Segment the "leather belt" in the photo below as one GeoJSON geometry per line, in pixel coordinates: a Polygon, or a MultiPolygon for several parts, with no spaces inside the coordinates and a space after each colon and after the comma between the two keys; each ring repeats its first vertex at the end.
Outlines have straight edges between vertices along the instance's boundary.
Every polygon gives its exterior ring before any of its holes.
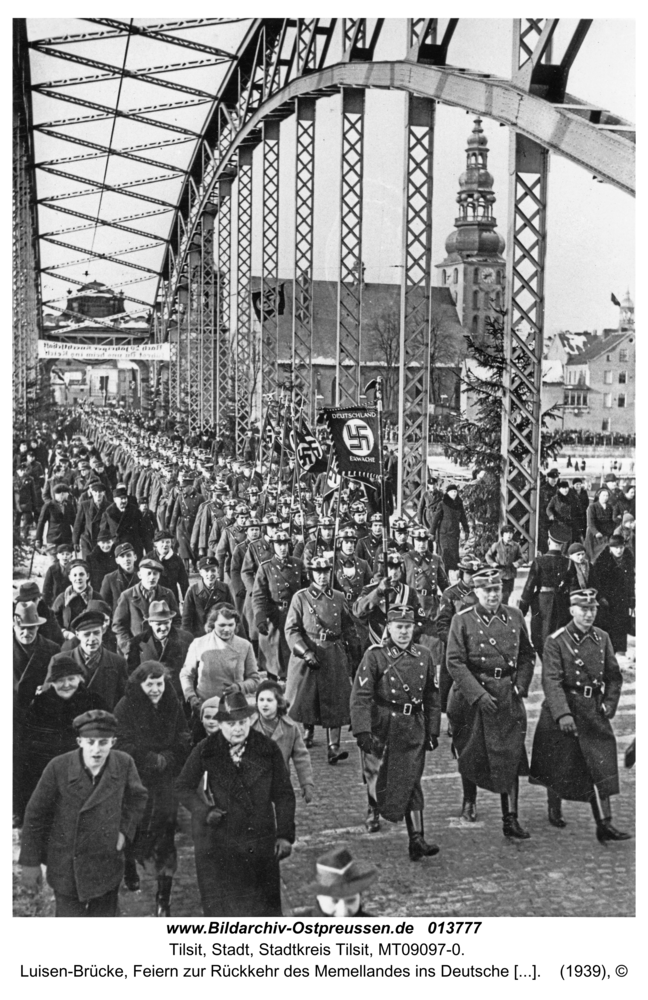
{"type": "Polygon", "coordinates": [[[286,611],[289,606],[289,601],[280,601],[274,600],[273,602],[277,608],[281,611],[286,611]]]}
{"type": "Polygon", "coordinates": [[[541,586],[539,592],[542,593],[555,593],[557,588],[553,587],[541,586]]]}
{"type": "Polygon", "coordinates": [[[305,632],[308,636],[321,642],[328,641],[336,641],[341,638],[341,634],[335,634],[326,629],[323,629],[318,632],[305,632]]]}
{"type": "Polygon", "coordinates": [[[514,675],[514,670],[507,670],[504,668],[494,668],[494,674],[489,674],[482,672],[477,675],[477,679],[481,681],[485,679],[487,680],[494,679],[510,678],[514,675]]]}
{"type": "Polygon", "coordinates": [[[411,715],[416,715],[423,711],[423,702],[398,703],[386,700],[376,696],[375,701],[378,706],[385,707],[398,714],[411,715]]]}
{"type": "Polygon", "coordinates": [[[595,683],[588,685],[583,684],[567,685],[562,686],[567,690],[575,691],[582,694],[586,698],[591,698],[596,694],[602,694],[603,686],[601,683],[595,683]]]}

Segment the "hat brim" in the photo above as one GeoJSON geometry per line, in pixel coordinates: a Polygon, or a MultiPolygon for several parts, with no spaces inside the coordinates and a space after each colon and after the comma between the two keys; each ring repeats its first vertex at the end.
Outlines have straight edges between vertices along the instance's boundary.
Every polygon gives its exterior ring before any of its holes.
{"type": "Polygon", "coordinates": [[[219,710],[215,715],[215,719],[220,722],[234,722],[243,720],[257,714],[257,707],[248,706],[247,709],[238,709],[232,712],[228,712],[219,710]]]}
{"type": "Polygon", "coordinates": [[[338,898],[346,898],[363,892],[375,879],[377,875],[377,869],[374,867],[367,867],[357,873],[353,878],[341,878],[331,884],[325,885],[318,881],[313,882],[308,886],[308,890],[316,894],[338,898]]]}
{"type": "Polygon", "coordinates": [[[38,616],[36,622],[20,622],[14,623],[21,627],[37,627],[47,622],[47,618],[42,618],[38,616]]]}

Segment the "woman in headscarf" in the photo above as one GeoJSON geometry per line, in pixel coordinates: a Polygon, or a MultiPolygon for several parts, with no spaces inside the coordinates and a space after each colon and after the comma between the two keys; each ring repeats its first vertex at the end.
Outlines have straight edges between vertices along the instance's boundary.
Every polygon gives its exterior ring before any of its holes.
{"type": "Polygon", "coordinates": [[[145,813],[132,844],[126,847],[125,885],[130,891],[138,891],[140,883],[137,862],[147,871],[152,871],[157,878],[156,916],[169,916],[172,879],[177,866],[175,842],[178,803],[173,784],[188,754],[188,732],[184,713],[169,679],[169,671],[162,663],[151,660],[140,664],[130,676],[124,697],[119,701],[114,710],[118,723],[116,747],[133,757],[141,779],[149,794],[145,813]]]}

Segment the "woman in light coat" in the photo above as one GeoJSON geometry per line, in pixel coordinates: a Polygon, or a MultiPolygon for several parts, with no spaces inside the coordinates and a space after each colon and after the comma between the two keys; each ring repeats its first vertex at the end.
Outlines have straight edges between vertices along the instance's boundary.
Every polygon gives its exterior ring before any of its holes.
{"type": "Polygon", "coordinates": [[[290,760],[293,763],[304,799],[307,805],[313,800],[314,780],[310,757],[297,723],[287,716],[288,704],[284,698],[280,686],[274,680],[264,680],[256,691],[257,718],[252,727],[277,743],[287,766],[290,770],[290,760]]]}

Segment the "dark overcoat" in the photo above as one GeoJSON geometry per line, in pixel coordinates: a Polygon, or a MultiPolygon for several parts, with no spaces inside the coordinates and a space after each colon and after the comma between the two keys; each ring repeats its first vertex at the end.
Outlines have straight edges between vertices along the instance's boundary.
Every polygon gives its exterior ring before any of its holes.
{"type": "Polygon", "coordinates": [[[86,902],[107,893],[119,885],[124,872],[124,851],[116,851],[119,832],[131,841],[146,806],[147,792],[140,780],[134,761],[128,754],[112,749],[99,782],[95,786],[82,764],[81,751],[77,749],[57,757],[47,765],[26,809],[19,862],[23,866],[34,867],[43,864],[47,866],[47,881],[56,893],[86,902]]]}
{"type": "Polygon", "coordinates": [[[484,789],[499,793],[509,792],[517,776],[529,774],[525,747],[526,713],[522,698],[527,696],[534,669],[535,656],[521,611],[501,604],[495,615],[490,615],[479,603],[457,613],[452,620],[447,645],[446,665],[453,682],[446,711],[452,726],[453,744],[458,756],[460,774],[484,789]],[[479,700],[486,691],[498,702],[495,714],[484,713],[479,700]]]}
{"type": "Polygon", "coordinates": [[[598,626],[608,633],[615,652],[625,653],[627,649],[627,636],[630,631],[630,612],[635,608],[635,559],[626,547],[623,551],[620,559],[616,559],[608,547],[601,552],[592,568],[592,586],[597,589],[600,605],[596,620],[598,626]]]}
{"type": "Polygon", "coordinates": [[[183,667],[188,649],[194,637],[189,631],[172,626],[163,649],[160,642],[154,636],[151,628],[148,624],[145,629],[133,638],[128,655],[128,668],[130,673],[141,663],[152,660],[160,662],[171,672],[170,681],[180,703],[185,703],[179,678],[180,671],[183,667]]]}
{"type": "Polygon", "coordinates": [[[182,617],[182,628],[191,633],[193,637],[197,638],[206,634],[205,623],[210,610],[216,605],[223,602],[231,604],[231,596],[228,586],[220,581],[216,581],[214,586],[210,591],[202,579],[190,587],[186,593],[183,604],[182,617]]]}
{"type": "Polygon", "coordinates": [[[102,519],[102,527],[109,529],[116,545],[127,542],[132,545],[138,558],[141,559],[144,549],[141,528],[141,516],[138,507],[130,501],[122,512],[114,502],[107,507],[102,519]]]}
{"type": "Polygon", "coordinates": [[[569,800],[590,801],[595,786],[602,797],[619,793],[619,785],[616,741],[610,723],[616,712],[621,692],[622,678],[609,636],[601,629],[594,627],[584,634],[571,623],[547,639],[543,661],[542,682],[545,698],[534,737],[531,766],[531,781],[545,785],[562,798],[569,800]],[[558,723],[559,718],[572,714],[576,724],[578,736],[562,734],[558,723]]]}
{"type": "Polygon", "coordinates": [[[128,655],[129,644],[133,636],[143,631],[150,604],[154,601],[166,601],[171,611],[175,613],[178,623],[180,619],[176,597],[171,591],[158,585],[148,597],[144,592],[140,583],[134,586],[122,592],[113,615],[113,629],[116,635],[119,649],[124,656],[128,655]]]}
{"type": "Polygon", "coordinates": [[[308,583],[302,564],[292,556],[280,561],[276,555],[258,566],[252,594],[251,602],[256,624],[267,621],[269,625],[268,636],[259,635],[259,648],[263,652],[267,671],[282,679],[286,677],[290,652],[285,631],[287,614],[293,595],[308,583]]]}
{"type": "Polygon", "coordinates": [[[119,598],[124,591],[136,585],[139,581],[138,575],[136,570],[129,574],[120,567],[104,576],[100,591],[101,599],[109,605],[113,612],[116,608],[119,598]]]}
{"type": "Polygon", "coordinates": [[[293,843],[295,836],[295,797],[286,765],[278,745],[260,733],[250,730],[246,748],[238,767],[232,762],[227,742],[221,732],[209,736],[192,751],[178,780],[179,799],[191,812],[198,883],[205,916],[273,916],[281,914],[279,863],[274,854],[277,837],[293,843]],[[205,823],[209,809],[203,792],[205,781],[215,806],[225,814],[220,824],[212,826],[205,823]]]}
{"type": "Polygon", "coordinates": [[[462,527],[467,537],[469,528],[463,504],[459,496],[454,500],[445,494],[442,503],[438,505],[432,516],[430,529],[435,536],[439,554],[447,571],[457,569],[459,561],[459,550],[460,531],[462,527]]]}
{"type": "Polygon", "coordinates": [[[425,765],[426,742],[429,736],[439,736],[441,715],[438,689],[435,682],[435,662],[429,650],[415,643],[403,651],[388,638],[383,645],[371,645],[365,654],[356,675],[351,698],[351,718],[354,735],[371,732],[381,760],[376,784],[376,797],[381,815],[393,822],[401,820],[406,811],[422,809],[423,799],[420,782],[425,765]],[[389,706],[413,706],[408,714],[389,706]]]}
{"type": "Polygon", "coordinates": [[[87,688],[102,699],[107,709],[111,712],[124,693],[127,681],[127,674],[126,663],[123,657],[110,651],[102,645],[97,659],[91,663],[89,670],[84,659],[79,644],[73,648],[64,650],[54,656],[52,662],[64,657],[70,657],[83,667],[87,677],[86,682],[87,688]]]}
{"type": "Polygon", "coordinates": [[[308,588],[299,591],[293,596],[285,624],[285,636],[291,650],[286,685],[286,698],[290,705],[289,713],[292,718],[307,725],[320,725],[326,727],[340,727],[350,722],[349,701],[351,692],[350,671],[343,635],[353,629],[354,623],[342,594],[337,591],[322,591],[312,583],[308,588]],[[294,647],[300,639],[317,657],[318,669],[311,669],[302,657],[295,654],[294,647]]]}
{"type": "Polygon", "coordinates": [[[138,683],[129,683],[124,696],[115,707],[114,711],[118,724],[116,747],[132,757],[149,795],[145,812],[140,822],[132,847],[132,855],[144,866],[150,863],[156,874],[172,875],[178,865],[174,841],[176,826],[178,801],[175,789],[175,780],[180,772],[189,752],[189,735],[186,720],[179,701],[172,687],[167,683],[159,703],[155,706],[138,683]],[[159,757],[164,758],[165,764],[161,769],[159,757]]]}

